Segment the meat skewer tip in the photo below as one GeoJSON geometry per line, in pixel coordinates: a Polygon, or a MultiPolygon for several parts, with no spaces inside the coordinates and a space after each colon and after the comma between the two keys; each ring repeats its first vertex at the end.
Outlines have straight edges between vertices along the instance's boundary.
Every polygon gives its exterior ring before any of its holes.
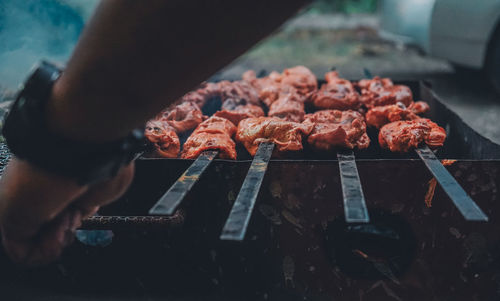
{"type": "Polygon", "coordinates": [[[185,197],[207,168],[218,154],[219,150],[208,150],[201,153],[191,165],[149,211],[149,215],[172,215],[185,197]]]}

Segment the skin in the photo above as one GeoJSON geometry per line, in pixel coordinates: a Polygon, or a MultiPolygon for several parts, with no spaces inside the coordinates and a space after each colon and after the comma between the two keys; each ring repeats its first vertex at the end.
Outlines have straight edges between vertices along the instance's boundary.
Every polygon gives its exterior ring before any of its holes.
{"type": "MultiPolygon", "coordinates": [[[[75,140],[98,142],[114,140],[125,136],[132,129],[143,124],[167,105],[191,89],[237,57],[276,28],[305,4],[306,0],[247,1],[225,0],[209,1],[169,0],[149,0],[146,6],[143,1],[127,0],[107,0],[102,2],[82,35],[64,73],[54,86],[52,96],[47,105],[47,121],[51,131],[75,140]]],[[[133,163],[121,169],[115,178],[90,186],[79,186],[71,179],[49,173],[14,157],[9,164],[0,180],[0,227],[4,248],[13,261],[25,265],[41,265],[56,260],[66,246],[72,242],[75,230],[80,226],[81,220],[95,213],[100,206],[107,204],[122,195],[132,181],[134,170],[133,163]]]]}

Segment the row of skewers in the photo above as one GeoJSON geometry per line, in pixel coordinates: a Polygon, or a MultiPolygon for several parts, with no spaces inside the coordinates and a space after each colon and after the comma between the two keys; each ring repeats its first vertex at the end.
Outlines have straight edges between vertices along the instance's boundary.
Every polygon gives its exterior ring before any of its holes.
{"type": "Polygon", "coordinates": [[[337,72],[333,71],[325,74],[326,83],[318,89],[316,76],[304,66],[298,66],[279,73],[275,71],[264,77],[258,79],[253,71],[248,71],[243,74],[242,80],[233,82],[223,81],[216,83],[208,83],[184,96],[176,106],[159,114],[156,118],[148,122],[146,128],[146,137],[153,147],[156,156],[174,158],[179,156],[188,159],[196,158],[205,150],[219,150],[218,158],[237,159],[236,143],[243,144],[249,153],[254,156],[261,142],[271,142],[276,145],[273,156],[281,156],[288,152],[295,152],[303,149],[303,138],[314,150],[329,151],[341,148],[348,149],[364,149],[369,146],[370,140],[366,132],[367,125],[381,130],[378,139],[381,147],[394,152],[406,152],[424,143],[433,148],[442,146],[446,137],[446,132],[432,121],[418,116],[430,110],[428,104],[421,101],[415,102],[411,91],[408,87],[394,84],[390,79],[377,77],[353,83],[339,77],[337,72]],[[221,110],[209,117],[203,115],[202,108],[215,98],[221,99],[221,110]],[[179,136],[194,130],[182,147],[182,153],[179,136]],[[306,114],[306,106],[315,108],[316,113],[306,114]]]}
{"type": "Polygon", "coordinates": [[[253,158],[252,163],[221,234],[221,239],[242,241],[244,237],[270,158],[300,152],[306,144],[317,151],[337,153],[343,194],[345,218],[347,222],[369,222],[368,212],[355,161],[354,149],[367,149],[371,142],[367,132],[367,127],[379,128],[378,141],[380,146],[393,152],[407,152],[414,149],[467,220],[486,221],[487,217],[442,165],[430,148],[442,147],[447,136],[445,130],[430,120],[419,116],[430,110],[428,103],[414,100],[410,88],[403,85],[396,85],[388,78],[375,77],[354,82],[340,78],[336,71],[325,73],[325,82],[318,90],[318,80],[310,70],[302,66],[296,66],[279,73],[275,71],[264,77],[257,77],[254,71],[244,72],[242,80],[207,83],[182,97],[175,106],[166,110],[147,123],[146,136],[156,156],[174,158],[197,159],[151,209],[149,214],[160,215],[171,215],[214,158],[237,160],[236,144],[241,144],[253,158]],[[210,117],[203,115],[202,109],[215,99],[221,100],[221,108],[210,117]],[[189,135],[181,150],[180,136],[189,135]],[[312,109],[313,113],[306,114],[306,108],[312,109]]]}

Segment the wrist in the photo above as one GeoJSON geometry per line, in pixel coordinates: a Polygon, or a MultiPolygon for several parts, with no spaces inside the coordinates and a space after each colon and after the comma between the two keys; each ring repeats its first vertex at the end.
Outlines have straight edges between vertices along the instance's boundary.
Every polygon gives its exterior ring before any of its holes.
{"type": "Polygon", "coordinates": [[[63,74],[54,84],[50,97],[47,103],[45,115],[48,129],[55,134],[59,135],[72,140],[93,143],[103,143],[120,139],[128,135],[131,129],[125,126],[117,127],[110,124],[118,121],[113,119],[109,112],[107,118],[103,118],[103,108],[97,112],[92,110],[93,106],[90,100],[84,100],[86,95],[84,91],[78,93],[76,88],[67,83],[66,79],[63,74]]]}
{"type": "Polygon", "coordinates": [[[106,141],[87,140],[96,136],[87,135],[93,132],[77,131],[80,125],[85,129],[85,124],[77,122],[82,118],[75,115],[68,115],[76,118],[57,118],[65,115],[50,115],[49,105],[54,108],[60,108],[58,104],[69,104],[69,101],[57,102],[52,93],[55,82],[60,72],[52,65],[48,63],[42,63],[29,78],[6,117],[3,129],[3,133],[11,152],[19,158],[27,161],[47,171],[77,180],[81,184],[86,184],[113,177],[120,168],[129,163],[141,148],[143,143],[143,129],[137,129],[129,133],[123,138],[106,141]],[[57,123],[49,123],[53,118],[57,123]]]}

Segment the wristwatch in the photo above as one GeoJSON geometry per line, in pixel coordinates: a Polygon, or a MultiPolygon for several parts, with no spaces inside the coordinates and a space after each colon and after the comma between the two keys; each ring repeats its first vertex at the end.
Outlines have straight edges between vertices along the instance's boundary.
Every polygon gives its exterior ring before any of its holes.
{"type": "Polygon", "coordinates": [[[115,141],[103,143],[91,143],[73,140],[67,138],[50,131],[46,121],[46,105],[50,98],[53,85],[63,72],[50,62],[42,61],[25,82],[9,112],[5,117],[2,132],[10,150],[15,156],[49,172],[74,179],[81,185],[90,184],[114,177],[120,168],[131,162],[144,145],[144,129],[135,129],[124,138],[115,141]]]}

